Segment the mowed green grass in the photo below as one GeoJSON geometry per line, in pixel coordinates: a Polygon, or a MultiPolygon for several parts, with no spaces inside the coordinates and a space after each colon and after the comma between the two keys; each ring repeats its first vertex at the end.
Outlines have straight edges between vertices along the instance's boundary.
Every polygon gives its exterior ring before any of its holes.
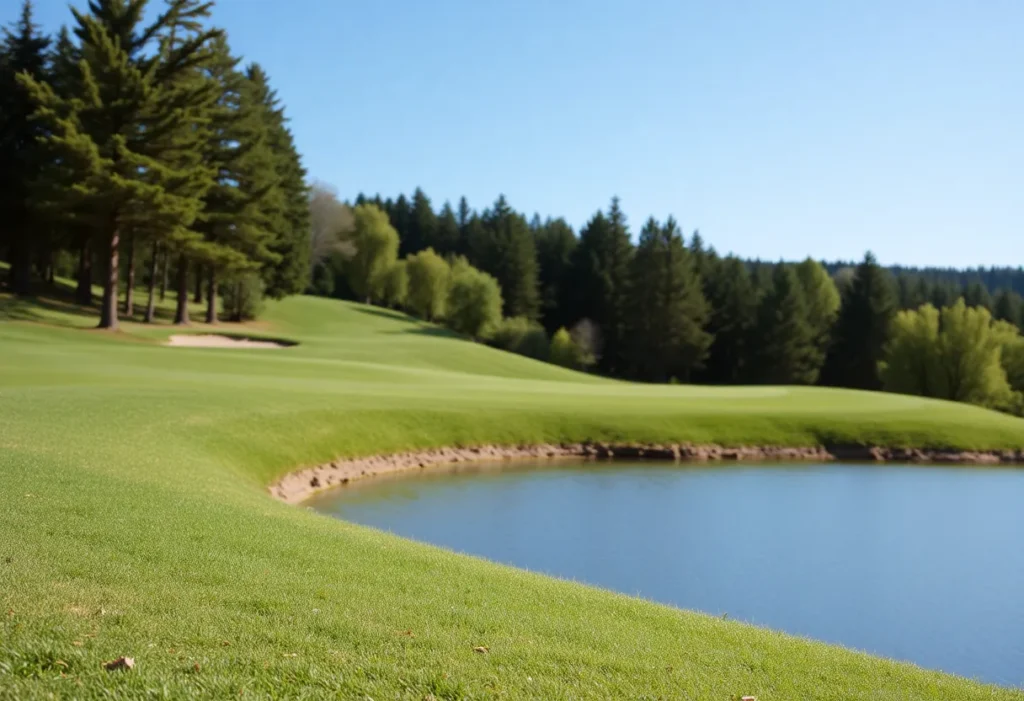
{"type": "MultiPolygon", "coordinates": [[[[117,335],[86,329],[95,321],[72,307],[43,299],[28,305],[0,296],[0,698],[131,698],[150,697],[447,699],[468,698],[598,698],[731,699],[745,694],[770,699],[1022,699],[1024,694],[492,564],[331,519],[271,500],[265,488],[277,475],[341,456],[441,445],[595,439],[804,444],[833,441],[988,448],[1024,448],[1024,421],[965,406],[895,396],[819,389],[638,386],[584,376],[482,347],[390,312],[322,299],[295,298],[271,305],[264,320],[248,329],[225,329],[295,339],[301,346],[279,350],[169,348],[159,344],[172,327],[129,324],[117,335]],[[131,672],[106,672],[100,664],[122,655],[136,658],[131,672]]],[[[758,518],[771,518],[771,503],[758,518]]]]}

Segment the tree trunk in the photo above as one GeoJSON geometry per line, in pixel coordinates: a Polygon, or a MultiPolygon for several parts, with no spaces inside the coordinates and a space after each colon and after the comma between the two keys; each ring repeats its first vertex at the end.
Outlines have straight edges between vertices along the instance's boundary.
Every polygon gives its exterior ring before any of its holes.
{"type": "Polygon", "coordinates": [[[159,250],[158,244],[154,242],[152,256],[150,264],[150,272],[148,284],[148,291],[147,306],[145,314],[145,323],[153,323],[155,315],[156,291],[157,274],[158,270],[159,250]]]}
{"type": "Polygon", "coordinates": [[[188,304],[189,300],[188,277],[188,261],[185,255],[180,255],[177,274],[178,275],[176,312],[174,322],[175,325],[188,325],[190,322],[188,304]]]}
{"type": "Polygon", "coordinates": [[[201,266],[197,266],[195,270],[194,283],[194,296],[193,301],[197,304],[201,304],[203,300],[203,269],[201,266]]]}
{"type": "Polygon", "coordinates": [[[218,293],[216,273],[215,269],[211,265],[209,272],[207,290],[207,311],[205,320],[207,324],[218,324],[217,307],[217,301],[218,293]]]}
{"type": "Polygon", "coordinates": [[[170,263],[170,252],[164,251],[161,257],[162,259],[162,278],[159,297],[161,302],[165,301],[168,284],[168,279],[170,263]]]}
{"type": "Polygon", "coordinates": [[[135,275],[135,251],[134,236],[128,240],[128,265],[126,294],[124,314],[127,318],[131,318],[134,314],[134,297],[135,275]]]}
{"type": "Polygon", "coordinates": [[[114,330],[119,329],[118,309],[119,263],[119,254],[120,234],[116,220],[112,225],[109,247],[109,255],[107,261],[107,268],[104,283],[104,291],[101,309],[101,316],[99,328],[114,330]]]}
{"type": "Polygon", "coordinates": [[[84,305],[92,305],[92,254],[89,243],[89,239],[86,236],[82,241],[79,253],[79,259],[77,279],[77,286],[75,296],[77,303],[84,305]]]}

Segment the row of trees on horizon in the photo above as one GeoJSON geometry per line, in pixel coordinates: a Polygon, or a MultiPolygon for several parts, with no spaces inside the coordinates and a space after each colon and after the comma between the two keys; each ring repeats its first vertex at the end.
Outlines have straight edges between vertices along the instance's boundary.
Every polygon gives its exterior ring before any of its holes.
{"type": "Polygon", "coordinates": [[[31,1],[25,0],[19,20],[5,33],[0,55],[0,251],[10,263],[9,286],[17,294],[29,294],[35,276],[51,281],[61,262],[73,257],[79,303],[92,303],[92,283],[98,279],[103,290],[99,327],[117,329],[120,314],[133,315],[137,267],[144,264],[149,290],[145,319],[153,320],[157,281],[170,273],[178,293],[175,323],[188,323],[189,284],[206,286],[207,322],[217,322],[218,292],[226,283],[236,298],[257,293],[278,297],[305,291],[309,273],[309,212],[306,176],[283,110],[265,72],[255,62],[244,66],[231,52],[225,31],[208,25],[212,3],[201,0],[166,0],[152,22],[143,21],[147,0],[90,0],[85,12],[72,8],[72,28],[63,27],[55,37],[43,35],[33,21],[31,1]],[[125,288],[123,312],[119,307],[122,280],[125,288]]]}
{"type": "MultiPolygon", "coordinates": [[[[463,197],[456,208],[447,203],[437,211],[422,190],[393,200],[358,195],[351,204],[342,202],[328,186],[315,185],[313,199],[312,289],[315,293],[402,307],[424,318],[438,319],[388,292],[384,272],[378,294],[364,294],[365,285],[352,286],[354,259],[323,241],[345,241],[359,249],[359,237],[331,234],[351,229],[350,213],[373,209],[394,232],[391,258],[378,260],[379,270],[401,276],[399,257],[459,261],[496,281],[503,315],[489,322],[491,342],[544,359],[549,343],[522,341],[522,336],[540,331],[564,344],[566,332],[575,346],[566,358],[593,360],[595,371],[611,376],[653,382],[696,382],[714,384],[820,384],[868,389],[908,387],[898,376],[907,362],[887,364],[899,329],[898,314],[905,310],[934,309],[951,327],[961,306],[971,314],[981,310],[1001,352],[976,365],[979,374],[1000,375],[1001,357],[1012,358],[1024,308],[1019,292],[1005,287],[992,293],[979,277],[958,282],[929,272],[891,271],[880,266],[870,253],[857,265],[823,264],[809,258],[799,263],[767,263],[720,255],[696,232],[686,238],[673,218],[647,220],[634,240],[617,198],[606,210],[595,213],[578,234],[562,219],[529,218],[513,209],[503,196],[482,213],[471,209],[463,197]]],[[[964,390],[970,380],[931,384],[926,393],[1001,407],[1016,406],[1010,392],[964,390]]],[[[948,365],[961,357],[949,350],[948,365]]]]}

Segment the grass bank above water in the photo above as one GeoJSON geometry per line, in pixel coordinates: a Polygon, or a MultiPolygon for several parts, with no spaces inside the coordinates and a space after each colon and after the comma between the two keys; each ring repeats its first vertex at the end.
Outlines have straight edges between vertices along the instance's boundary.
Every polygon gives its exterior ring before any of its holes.
{"type": "Polygon", "coordinates": [[[981,449],[1024,448],[1024,421],[972,407],[900,396],[807,388],[725,388],[638,386],[584,376],[472,344],[390,312],[321,299],[298,298],[271,305],[264,323],[234,332],[293,339],[301,345],[277,350],[174,348],[159,345],[173,329],[129,324],[118,336],[80,329],[94,322],[72,307],[43,300],[28,304],[0,297],[0,689],[5,697],[184,695],[386,698],[728,698],[749,693],[764,699],[1024,698],[1021,694],[454,555],[274,502],[264,488],[293,468],[339,457],[453,445],[594,440],[774,445],[853,443],[981,449]],[[138,666],[130,672],[108,673],[99,665],[121,655],[134,656],[138,666]]]}

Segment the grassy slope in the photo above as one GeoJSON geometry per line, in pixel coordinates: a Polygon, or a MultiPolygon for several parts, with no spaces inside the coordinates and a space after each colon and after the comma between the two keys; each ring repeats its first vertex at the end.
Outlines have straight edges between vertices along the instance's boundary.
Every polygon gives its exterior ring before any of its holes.
{"type": "Polygon", "coordinates": [[[130,325],[119,337],[74,328],[92,321],[58,304],[21,305],[0,297],[0,569],[0,697],[185,695],[413,698],[569,697],[726,699],[748,693],[764,699],[1024,698],[1021,694],[485,563],[272,502],[262,487],[282,471],[344,455],[453,443],[609,438],[802,443],[831,439],[985,447],[1024,447],[1024,422],[969,407],[893,396],[814,389],[643,387],[585,377],[470,344],[385,312],[324,300],[292,299],[273,306],[260,330],[301,340],[302,346],[279,351],[166,348],[153,343],[171,330],[130,325]],[[105,673],[98,665],[124,653],[140,664],[132,673],[105,673]]]}

